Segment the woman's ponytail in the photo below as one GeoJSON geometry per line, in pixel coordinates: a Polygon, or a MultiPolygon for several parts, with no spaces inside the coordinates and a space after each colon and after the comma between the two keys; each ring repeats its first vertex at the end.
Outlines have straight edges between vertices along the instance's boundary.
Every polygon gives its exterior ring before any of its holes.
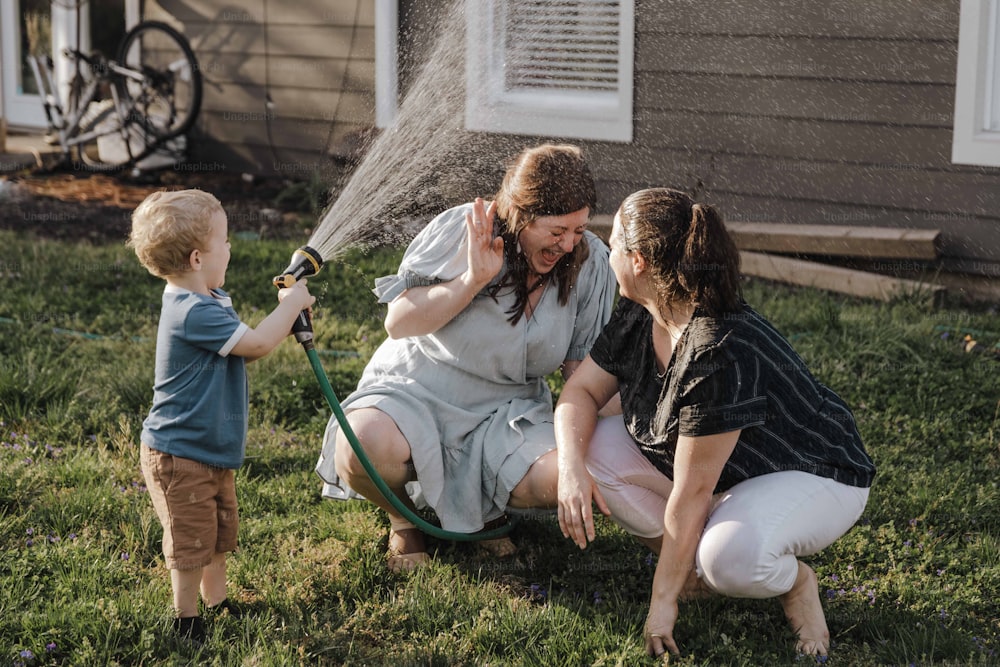
{"type": "Polygon", "coordinates": [[[728,312],[738,312],[742,307],[739,267],[740,261],[739,252],[717,211],[712,206],[695,202],[685,193],[667,188],[650,188],[630,194],[620,205],[619,215],[628,244],[626,251],[638,251],[651,265],[650,277],[660,298],[666,303],[689,303],[697,305],[709,316],[719,316],[728,312]]]}
{"type": "Polygon", "coordinates": [[[696,202],[691,205],[691,217],[680,265],[677,269],[678,280],[700,306],[711,316],[738,310],[742,301],[739,270],[740,262],[739,252],[716,209],[708,205],[696,202]]]}

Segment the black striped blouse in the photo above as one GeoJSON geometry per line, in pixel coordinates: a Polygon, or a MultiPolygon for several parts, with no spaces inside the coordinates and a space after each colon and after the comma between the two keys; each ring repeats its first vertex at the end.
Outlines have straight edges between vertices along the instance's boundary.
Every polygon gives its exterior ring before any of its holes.
{"type": "Polygon", "coordinates": [[[814,378],[788,341],[766,320],[746,304],[741,312],[715,317],[702,316],[696,311],[678,343],[664,375],[658,375],[652,343],[652,316],[641,306],[623,297],[590,353],[595,362],[618,379],[626,427],[645,456],[663,473],[673,479],[673,461],[678,435],[701,436],[741,430],[740,438],[720,477],[715,492],[723,491],[746,479],[784,470],[804,471],[857,487],[870,487],[876,470],[862,443],[852,412],[838,395],[814,378]]]}

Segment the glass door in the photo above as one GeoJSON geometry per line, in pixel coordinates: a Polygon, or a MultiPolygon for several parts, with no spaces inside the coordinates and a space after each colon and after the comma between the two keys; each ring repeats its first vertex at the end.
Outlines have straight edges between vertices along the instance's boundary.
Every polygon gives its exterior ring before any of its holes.
{"type": "Polygon", "coordinates": [[[73,74],[71,64],[59,55],[65,48],[77,48],[83,52],[99,51],[109,58],[116,57],[117,47],[124,35],[127,23],[135,24],[139,8],[138,0],[3,0],[0,5],[0,75],[3,79],[3,114],[11,127],[41,128],[46,126],[42,102],[32,70],[27,58],[29,54],[50,54],[54,61],[53,72],[61,95],[65,97],[67,83],[73,74]]]}
{"type": "Polygon", "coordinates": [[[32,127],[44,127],[46,123],[41,100],[27,57],[31,53],[42,54],[51,52],[52,32],[51,0],[13,0],[0,3],[0,56],[3,93],[3,114],[9,126],[32,127]]]}

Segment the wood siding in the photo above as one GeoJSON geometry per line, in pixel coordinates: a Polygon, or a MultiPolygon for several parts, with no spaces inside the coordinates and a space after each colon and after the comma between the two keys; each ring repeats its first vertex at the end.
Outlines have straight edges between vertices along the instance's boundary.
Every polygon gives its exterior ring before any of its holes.
{"type": "Polygon", "coordinates": [[[628,168],[628,147],[608,147],[615,157],[616,173],[603,172],[606,191],[620,197],[639,186],[663,182],[695,191],[720,207],[728,219],[745,222],[777,222],[941,229],[943,251],[951,268],[1000,274],[1000,220],[1000,170],[952,165],[951,150],[959,3],[936,0],[843,0],[829,4],[771,0],[762,3],[686,1],[661,3],[641,2],[637,15],[636,144],[658,159],[628,168]]]}
{"type": "MultiPolygon", "coordinates": [[[[838,0],[831,2],[716,0],[636,0],[636,24],[634,141],[630,144],[580,142],[591,157],[599,183],[599,213],[612,213],[624,196],[642,187],[665,185],[685,189],[718,206],[728,220],[740,221],[939,229],[946,268],[1000,277],[1000,169],[959,166],[951,162],[959,9],[957,0],[838,0]]],[[[436,1],[406,0],[400,30],[405,34],[409,15],[422,16],[436,1]]],[[[519,146],[540,141],[535,137],[518,137],[519,146]]]]}
{"type": "MultiPolygon", "coordinates": [[[[951,164],[959,3],[936,0],[838,0],[831,2],[716,0],[636,0],[636,24],[634,141],[630,144],[584,141],[599,181],[599,213],[611,213],[629,192],[654,184],[686,189],[720,207],[727,219],[742,222],[774,222],[939,229],[947,268],[1000,276],[1000,169],[951,164]]],[[[144,15],[176,24],[192,40],[206,78],[206,97],[195,135],[193,160],[202,167],[312,173],[325,149],[374,124],[374,2],[370,0],[248,0],[238,5],[217,0],[149,0],[144,15]],[[266,82],[275,106],[264,106],[266,82]],[[266,8],[267,54],[263,37],[266,8]]],[[[426,52],[443,4],[437,0],[400,0],[400,83],[404,95],[412,72],[426,52]]],[[[489,144],[509,154],[542,138],[493,136],[489,144]]]]}
{"type": "Polygon", "coordinates": [[[168,22],[183,32],[192,44],[205,80],[202,110],[193,135],[189,168],[278,172],[306,177],[325,161],[325,154],[344,145],[351,135],[374,126],[374,2],[370,0],[246,0],[237,3],[215,0],[151,0],[145,3],[144,18],[168,22]],[[273,105],[266,105],[268,89],[273,105]]]}

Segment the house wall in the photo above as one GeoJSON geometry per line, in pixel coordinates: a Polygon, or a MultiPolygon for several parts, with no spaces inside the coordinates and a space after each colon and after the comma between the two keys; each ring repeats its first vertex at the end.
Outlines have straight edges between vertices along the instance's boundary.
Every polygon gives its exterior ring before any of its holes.
{"type": "Polygon", "coordinates": [[[306,177],[325,161],[324,154],[349,151],[354,135],[374,126],[374,0],[181,0],[145,0],[142,18],[165,21],[177,27],[191,42],[204,77],[204,101],[191,141],[189,168],[243,170],[259,173],[277,172],[306,177]],[[274,105],[267,106],[267,91],[274,105]]]}
{"type": "Polygon", "coordinates": [[[615,165],[601,164],[607,193],[617,199],[640,185],[662,182],[696,190],[721,208],[729,220],[914,227],[942,230],[943,251],[953,269],[1000,275],[1000,220],[1000,170],[953,165],[951,159],[959,3],[934,0],[847,0],[819,3],[773,0],[763,3],[685,0],[666,3],[640,2],[637,14],[635,145],[655,160],[635,160],[633,147],[611,145],[605,157],[615,165]]]}
{"type": "MultiPolygon", "coordinates": [[[[817,3],[800,0],[770,0],[756,4],[740,0],[636,0],[635,109],[634,141],[630,144],[584,142],[599,181],[600,213],[612,213],[624,196],[639,188],[663,184],[687,190],[718,206],[729,220],[941,229],[946,269],[1000,276],[1000,169],[952,165],[951,150],[959,3],[936,0],[845,0],[817,3]]],[[[407,16],[424,17],[438,0],[401,1],[401,32],[407,32],[407,16]]],[[[411,39],[401,58],[404,70],[421,51],[411,39]]]]}

